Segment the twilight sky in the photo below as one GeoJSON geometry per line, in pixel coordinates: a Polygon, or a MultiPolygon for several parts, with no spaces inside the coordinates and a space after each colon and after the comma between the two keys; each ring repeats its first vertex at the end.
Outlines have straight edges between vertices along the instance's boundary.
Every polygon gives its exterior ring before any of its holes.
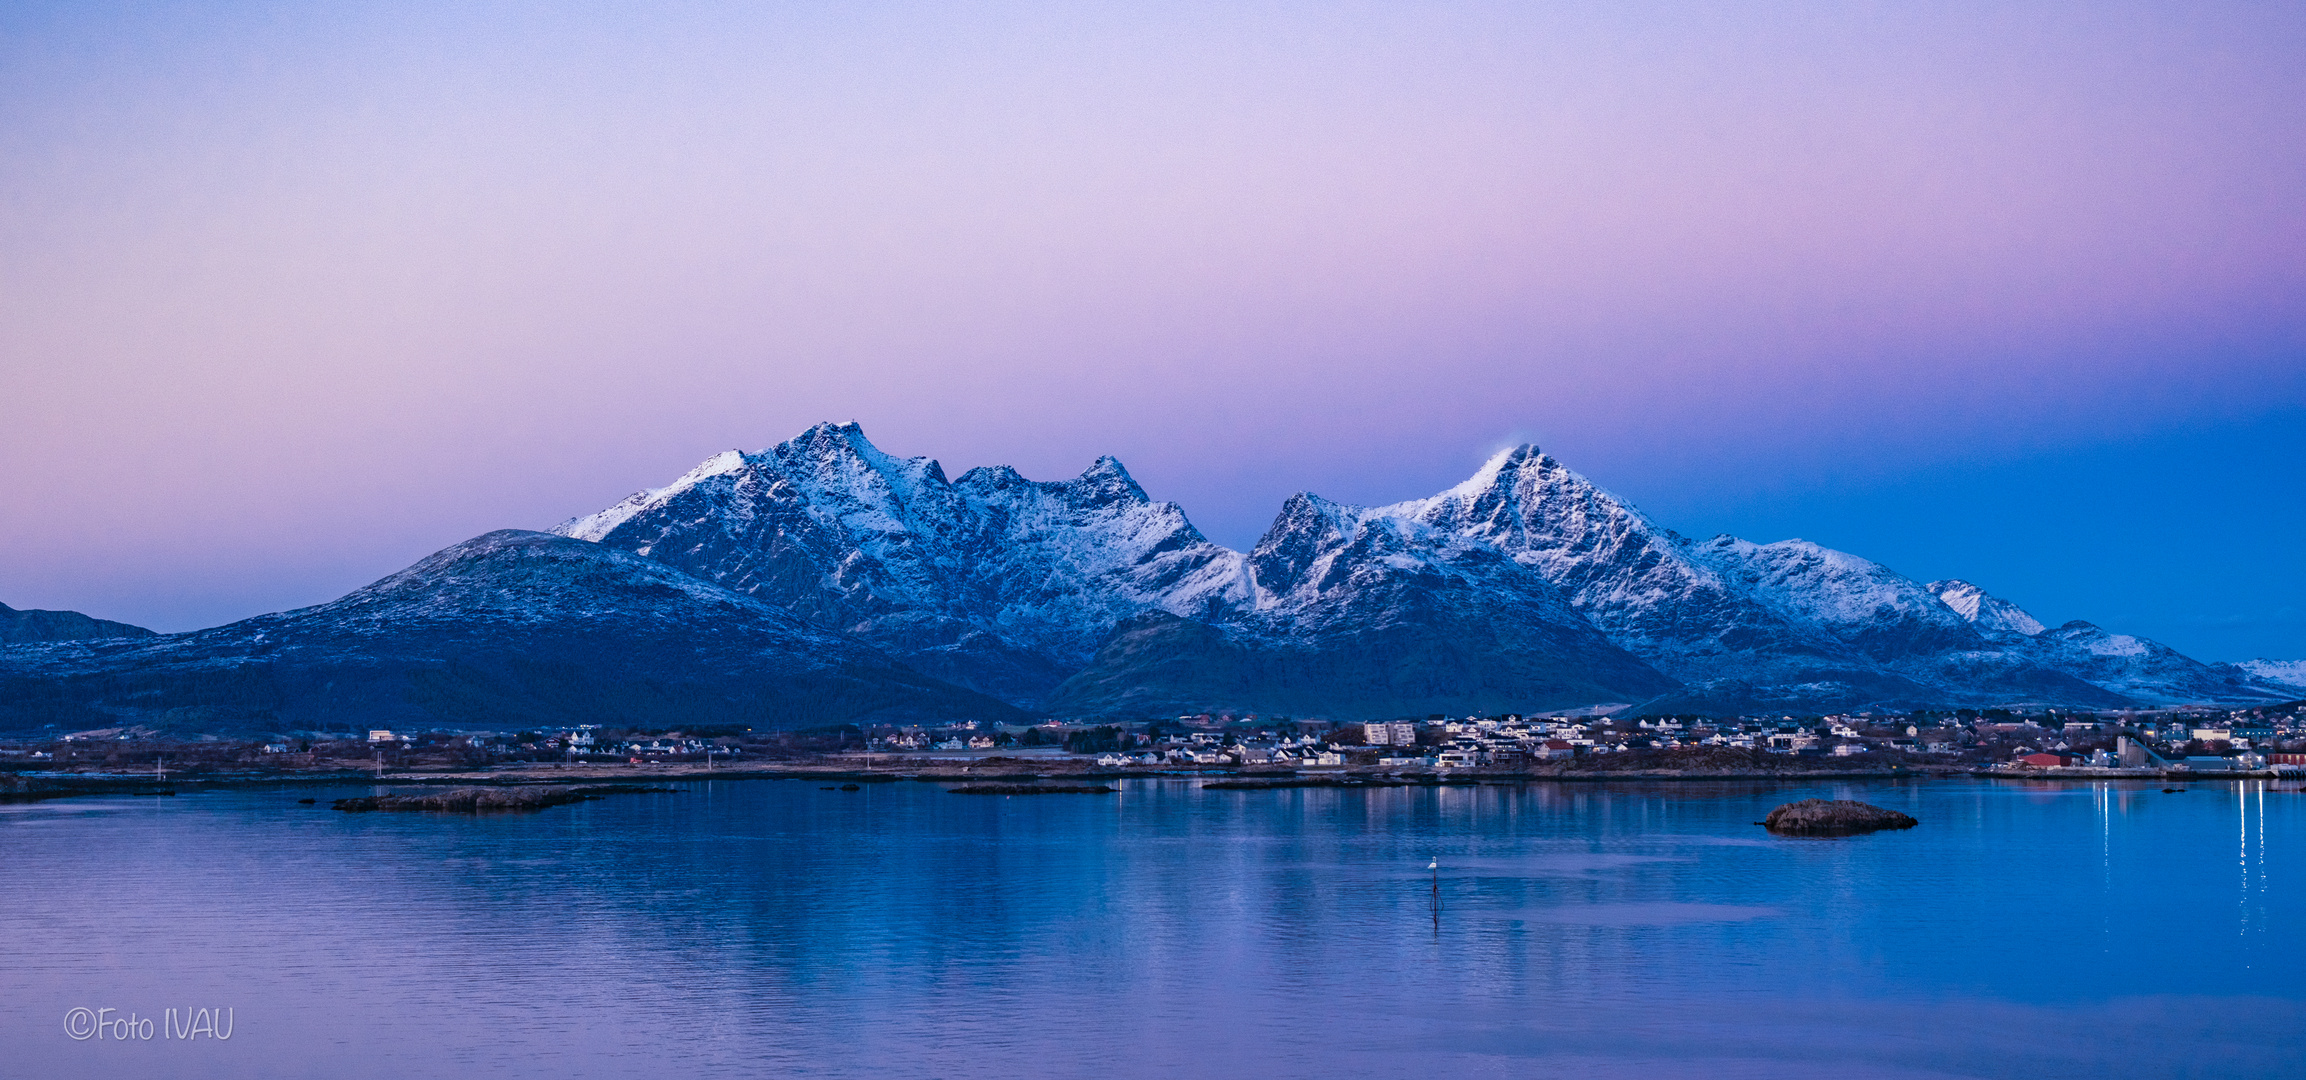
{"type": "Polygon", "coordinates": [[[0,536],[0,599],[180,630],[329,599],[450,543],[499,526],[543,527],[668,480],[719,449],[764,447],[816,421],[857,419],[885,450],[1060,479],[1109,451],[1221,542],[1246,547],[1293,490],[1373,504],[1439,491],[1506,442],[1534,441],[1686,534],[1814,539],[1922,578],[1964,576],[2054,622],[2083,617],[2209,658],[2306,657],[2306,8],[2296,4],[1482,3],[873,4],[19,3],[0,6],[0,536]]]}

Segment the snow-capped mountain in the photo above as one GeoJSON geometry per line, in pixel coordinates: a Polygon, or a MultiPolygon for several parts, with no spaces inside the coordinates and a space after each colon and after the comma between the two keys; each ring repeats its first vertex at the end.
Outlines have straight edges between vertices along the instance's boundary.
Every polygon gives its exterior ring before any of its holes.
{"type": "Polygon", "coordinates": [[[1047,705],[1055,711],[1081,713],[1200,711],[1236,707],[1359,719],[1426,713],[1569,707],[1603,701],[1636,702],[1673,689],[1673,682],[1598,633],[1551,584],[1486,545],[1470,543],[1403,519],[1300,494],[1291,498],[1246,561],[1245,587],[1200,594],[1196,619],[1172,614],[1179,602],[1127,623],[1083,670],[1059,688],[1047,705]]]}
{"type": "Polygon", "coordinates": [[[2268,680],[2235,664],[2204,664],[2150,639],[2110,632],[2086,621],[2074,620],[2052,630],[2011,602],[1993,596],[1972,583],[1951,579],[1929,583],[1927,588],[2007,650],[2081,679],[2143,705],[2172,705],[2198,702],[2251,703],[2278,700],[2285,695],[2268,680]]]}
{"type": "Polygon", "coordinates": [[[1162,700],[1161,708],[1374,709],[1381,715],[1542,697],[1548,704],[1643,700],[1671,684],[1600,636],[1547,585],[1480,544],[1448,544],[1436,533],[1304,496],[1292,501],[1258,550],[1245,555],[1208,542],[1173,503],[1154,503],[1110,456],[1068,482],[1032,482],[1006,467],[974,469],[951,481],[933,459],[893,457],[875,449],[856,425],[820,425],[762,452],[719,454],[668,487],[638,493],[602,513],[570,521],[556,531],[663,561],[873,643],[926,672],[1015,701],[1089,713],[1162,700]],[[1125,649],[1100,651],[1125,621],[1135,635],[1125,649]],[[1155,638],[1175,646],[1175,657],[1156,656],[1155,638]],[[1377,691],[1388,680],[1401,680],[1400,693],[1377,691]]]}
{"type": "Polygon", "coordinates": [[[1118,461],[1107,456],[1069,482],[1033,482],[1005,467],[972,469],[953,482],[928,458],[899,459],[881,452],[853,425],[822,424],[756,454],[724,452],[665,488],[638,493],[604,512],[565,523],[554,531],[659,560],[880,646],[922,670],[1014,700],[1033,701],[1086,663],[1119,621],[1152,609],[1182,614],[1246,595],[1241,555],[1205,540],[1175,504],[1151,502],[1118,461]]]}
{"type": "Polygon", "coordinates": [[[2306,697],[2306,660],[2279,661],[2264,659],[2254,659],[2237,662],[2233,666],[2260,680],[2291,692],[2300,697],[2306,697]]]}
{"type": "Polygon", "coordinates": [[[1380,510],[1493,546],[1562,588],[1580,612],[1606,633],[1670,674],[1692,684],[1730,677],[1744,681],[1842,666],[1871,670],[1882,660],[1983,644],[1974,630],[1918,585],[1872,562],[1796,540],[1761,546],[1726,536],[1699,543],[1683,538],[1538,450],[1526,446],[1499,453],[1468,481],[1437,496],[1380,510]]]}
{"type": "Polygon", "coordinates": [[[547,534],[507,529],[453,546],[333,602],[184,634],[18,645],[0,651],[0,712],[20,726],[33,719],[89,728],[135,722],[165,727],[290,729],[404,723],[494,727],[571,722],[802,725],[874,718],[1017,718],[1011,707],[919,674],[860,642],[810,626],[787,612],[643,557],[547,534]]]}
{"type": "Polygon", "coordinates": [[[2018,700],[2080,705],[2120,704],[2116,695],[2023,658],[2003,653],[1926,588],[1874,562],[1798,540],[1759,545],[1725,535],[1701,542],[1682,537],[1538,450],[1527,445],[1497,454],[1467,481],[1434,497],[1385,507],[1380,513],[1413,520],[1495,547],[1563,589],[1575,607],[1610,638],[1688,686],[1652,707],[1712,711],[1766,711],[2018,700]]]}
{"type": "Polygon", "coordinates": [[[1530,445],[1499,453],[1465,482],[1433,497],[1377,508],[1344,507],[1305,493],[1292,499],[1254,551],[1238,554],[1203,538],[1174,503],[1153,503],[1111,457],[1068,482],[1032,482],[1005,468],[978,468],[950,481],[935,460],[883,455],[856,426],[823,424],[759,453],[724,452],[676,481],[556,530],[668,563],[881,647],[922,671],[1020,703],[1083,711],[1212,703],[1306,710],[1356,700],[1411,712],[1447,698],[1440,686],[1546,708],[1578,695],[1712,711],[2020,702],[2099,706],[2141,702],[2261,700],[2271,692],[2254,676],[2194,662],[2151,642],[2071,626],[2050,632],[2025,612],[1959,580],[1923,585],[1872,561],[1802,541],[1687,540],[1530,445]]]}

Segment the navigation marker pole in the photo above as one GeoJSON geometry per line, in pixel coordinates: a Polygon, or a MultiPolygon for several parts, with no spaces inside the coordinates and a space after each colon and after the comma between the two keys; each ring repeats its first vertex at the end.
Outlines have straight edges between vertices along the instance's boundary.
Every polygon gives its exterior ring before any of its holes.
{"type": "Polygon", "coordinates": [[[1435,931],[1438,936],[1439,929],[1439,917],[1441,910],[1441,902],[1438,889],[1438,860],[1436,856],[1429,864],[1429,869],[1432,873],[1432,883],[1431,906],[1435,931]]]}

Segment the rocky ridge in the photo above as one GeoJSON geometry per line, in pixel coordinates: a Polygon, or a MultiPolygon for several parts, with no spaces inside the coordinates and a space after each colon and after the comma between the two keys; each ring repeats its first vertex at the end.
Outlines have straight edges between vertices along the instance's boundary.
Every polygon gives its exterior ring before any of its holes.
{"type": "Polygon", "coordinates": [[[129,624],[95,618],[76,611],[27,609],[15,609],[0,603],[0,645],[109,638],[134,638],[156,636],[154,631],[129,624]]]}
{"type": "Polygon", "coordinates": [[[886,456],[853,424],[823,424],[759,453],[724,452],[666,488],[643,492],[557,531],[670,563],[879,646],[917,668],[1026,706],[1076,714],[1141,713],[1220,707],[1385,714],[1613,702],[1663,709],[1734,712],[2022,702],[2082,706],[2271,700],[2288,693],[2249,671],[2194,662],[2156,644],[2074,623],[2051,632],[2022,610],[1962,581],[1919,583],[1867,559],[1805,542],[1685,539],[1530,445],[1498,453],[1467,481],[1433,497],[1376,508],[1344,506],[1301,492],[1249,553],[1208,542],[1174,503],[1153,502],[1110,456],[1071,481],[1033,482],[1004,467],[974,469],[951,481],[934,459],[886,456]]]}

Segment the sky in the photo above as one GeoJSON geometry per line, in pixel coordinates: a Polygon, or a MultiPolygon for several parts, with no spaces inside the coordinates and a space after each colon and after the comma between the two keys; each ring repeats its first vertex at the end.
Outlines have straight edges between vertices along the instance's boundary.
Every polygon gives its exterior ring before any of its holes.
{"type": "Polygon", "coordinates": [[[22,3],[0,6],[0,481],[0,600],[182,630],[330,599],[456,541],[499,527],[545,527],[672,478],[721,449],[761,449],[822,420],[857,420],[884,450],[1063,479],[1108,452],[1220,542],[1247,547],[1293,491],[1379,504],[1445,489],[1499,447],[1532,441],[1685,534],[1808,539],[1877,559],[1914,578],[1965,577],[2055,623],[2080,617],[2212,660],[2306,656],[2306,8],[2295,4],[1481,3],[872,4],[22,3]]]}

